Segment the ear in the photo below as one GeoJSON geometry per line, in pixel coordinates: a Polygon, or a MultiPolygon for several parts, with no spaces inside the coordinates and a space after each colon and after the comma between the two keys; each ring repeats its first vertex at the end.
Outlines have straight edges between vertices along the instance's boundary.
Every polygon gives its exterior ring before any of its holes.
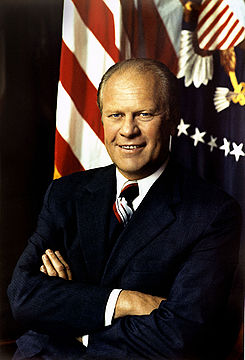
{"type": "Polygon", "coordinates": [[[176,134],[178,123],[179,125],[180,120],[180,116],[176,116],[172,122],[170,126],[170,132],[171,136],[174,136],[176,134]]]}
{"type": "Polygon", "coordinates": [[[176,134],[176,127],[172,127],[170,130],[170,135],[173,136],[176,134]]]}

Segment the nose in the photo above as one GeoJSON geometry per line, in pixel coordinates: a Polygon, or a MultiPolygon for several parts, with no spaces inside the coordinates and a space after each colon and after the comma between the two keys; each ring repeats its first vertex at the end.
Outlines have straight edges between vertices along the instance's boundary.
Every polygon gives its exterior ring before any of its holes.
{"type": "Polygon", "coordinates": [[[133,114],[125,114],[125,115],[121,123],[120,134],[122,136],[130,138],[137,136],[140,132],[140,130],[137,123],[134,118],[133,114]]]}

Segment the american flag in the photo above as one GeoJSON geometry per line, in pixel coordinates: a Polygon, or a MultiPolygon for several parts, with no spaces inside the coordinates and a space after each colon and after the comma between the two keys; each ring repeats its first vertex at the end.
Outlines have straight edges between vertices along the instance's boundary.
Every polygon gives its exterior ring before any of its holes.
{"type": "Polygon", "coordinates": [[[64,0],[63,31],[60,72],[60,79],[58,87],[57,122],[55,148],[55,178],[77,171],[92,168],[109,164],[111,161],[104,147],[103,129],[99,111],[96,105],[96,93],[101,77],[106,70],[117,61],[132,57],[149,57],[157,59],[165,63],[175,73],[177,72],[178,60],[177,54],[181,28],[183,7],[180,1],[170,0],[163,1],[157,0],[64,0]]]}
{"type": "Polygon", "coordinates": [[[245,38],[245,28],[243,23],[244,17],[245,5],[242,7],[242,2],[238,2],[233,0],[204,0],[202,3],[198,20],[197,35],[200,48],[211,51],[216,49],[223,50],[236,46],[245,38]]]}

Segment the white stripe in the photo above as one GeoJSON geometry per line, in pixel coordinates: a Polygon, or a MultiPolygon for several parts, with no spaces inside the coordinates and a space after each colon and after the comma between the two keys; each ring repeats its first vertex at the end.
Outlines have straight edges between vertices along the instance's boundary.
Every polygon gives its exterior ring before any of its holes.
{"type": "MultiPolygon", "coordinates": [[[[228,24],[223,31],[217,37],[212,45],[208,47],[210,51],[211,50],[215,50],[221,41],[223,41],[229,31],[232,27],[234,23],[234,19],[232,17],[232,22],[229,22],[229,26],[228,24]]],[[[235,28],[232,31],[224,43],[220,48],[220,50],[226,50],[235,38],[241,29],[242,28],[238,23],[235,28]]],[[[200,43],[200,47],[204,46],[208,43],[203,41],[201,45],[200,43]]],[[[241,39],[237,41],[240,42],[241,40],[241,39]]]]}
{"type": "Polygon", "coordinates": [[[242,26],[245,26],[245,4],[244,0],[226,0],[227,3],[233,12],[235,16],[240,22],[242,26]]]}
{"type": "Polygon", "coordinates": [[[120,49],[120,45],[122,29],[122,24],[121,22],[122,14],[120,2],[119,0],[102,0],[109,9],[113,15],[114,19],[115,35],[115,45],[116,45],[118,49],[120,49]]]}
{"type": "Polygon", "coordinates": [[[116,45],[118,49],[120,49],[121,41],[121,36],[123,28],[122,23],[122,12],[121,5],[119,0],[103,0],[105,4],[109,9],[113,15],[114,19],[115,35],[115,45],[116,45]]]}
{"type": "MultiPolygon", "coordinates": [[[[198,37],[202,36],[202,35],[208,28],[216,18],[216,17],[220,15],[220,13],[224,8],[225,7],[223,3],[222,3],[211,16],[210,15],[198,30],[198,37]]],[[[216,30],[220,28],[231,14],[231,11],[228,9],[219,20],[214,27],[212,27],[209,33],[205,36],[205,40],[209,35],[211,37],[215,32],[216,30]]],[[[199,20],[198,23],[200,22],[199,20]]]]}
{"type": "MultiPolygon", "coordinates": [[[[229,15],[228,13],[225,13],[215,26],[213,27],[199,44],[199,45],[201,49],[205,47],[212,38],[220,29],[220,28],[224,23],[227,19],[229,15]]],[[[223,40],[229,31],[231,27],[234,23],[234,17],[232,16],[225,28],[224,28],[218,36],[213,43],[209,48],[210,50],[211,48],[215,49],[218,44],[223,40]]],[[[200,36],[198,31],[198,37],[200,36]]]]}
{"type": "Polygon", "coordinates": [[[103,0],[105,4],[109,9],[113,15],[114,20],[115,32],[115,44],[118,49],[124,54],[126,59],[131,57],[131,45],[123,26],[123,15],[122,8],[120,0],[103,0]]]}
{"type": "MultiPolygon", "coordinates": [[[[217,2],[217,0],[212,0],[214,1],[210,1],[210,2],[201,12],[198,17],[198,22],[200,22],[205,15],[206,17],[206,15],[214,6],[217,2]]],[[[223,0],[223,2],[219,5],[218,9],[223,9],[226,5],[223,0]]],[[[203,5],[209,0],[205,0],[202,2],[202,6],[203,5]]]]}
{"type": "MultiPolygon", "coordinates": [[[[155,5],[159,13],[159,14],[163,21],[166,28],[172,44],[174,48],[177,55],[178,55],[179,51],[180,43],[180,37],[182,26],[183,11],[183,7],[180,1],[172,0],[154,0],[155,5]]],[[[162,44],[158,44],[159,47],[162,44]]]]}
{"type": "Polygon", "coordinates": [[[65,0],[64,6],[63,25],[63,39],[69,49],[73,52],[77,59],[80,65],[87,75],[91,82],[92,82],[97,90],[102,76],[107,69],[114,64],[113,60],[110,56],[105,50],[101,44],[93,34],[84,23],[71,0],[65,0]]]}
{"type": "MultiPolygon", "coordinates": [[[[224,29],[219,35],[213,44],[209,46],[209,50],[215,50],[220,42],[225,38],[233,24],[238,18],[239,23],[232,32],[227,39],[220,49],[223,50],[227,49],[236,36],[243,27],[243,23],[245,18],[245,14],[243,14],[243,19],[241,19],[241,15],[238,10],[243,6],[244,10],[245,8],[243,1],[238,0],[238,9],[235,7],[234,9],[234,4],[230,1],[223,1],[218,7],[214,13],[209,17],[198,31],[198,38],[200,38],[203,33],[214,20],[228,4],[229,8],[216,25],[211,30],[199,44],[200,48],[204,48],[211,38],[215,33],[224,23],[227,19],[229,15],[233,13],[233,15],[224,29]]],[[[202,20],[205,15],[209,12],[211,8],[215,5],[216,1],[215,0],[210,2],[206,8],[201,12],[198,19],[198,24],[202,20]]],[[[236,42],[234,46],[238,44],[243,40],[245,35],[243,34],[236,42]]]]}
{"type": "Polygon", "coordinates": [[[73,152],[85,169],[88,169],[111,164],[111,160],[106,150],[104,145],[85,120],[81,116],[68,94],[59,81],[58,90],[57,112],[56,116],[57,120],[57,129],[62,137],[70,146],[73,152]]]}
{"type": "Polygon", "coordinates": [[[122,206],[119,199],[116,199],[116,205],[117,211],[123,223],[126,223],[127,217],[127,215],[122,206]]]}
{"type": "Polygon", "coordinates": [[[244,38],[245,36],[245,32],[243,26],[242,27],[239,23],[234,29],[231,34],[227,39],[224,44],[220,47],[220,50],[224,50],[228,48],[232,42],[236,37],[240,31],[242,29],[243,29],[243,33],[241,35],[233,45],[233,47],[234,47],[240,43],[244,38]]]}
{"type": "MultiPolygon", "coordinates": [[[[216,9],[213,13],[209,15],[209,16],[202,25],[198,32],[198,34],[202,35],[202,34],[214,20],[224,9],[226,6],[226,5],[223,1],[216,9]]],[[[200,14],[198,18],[198,23],[200,23],[204,15],[205,15],[209,12],[207,11],[211,3],[213,8],[214,3],[211,2],[200,14]]],[[[226,18],[224,17],[220,18],[222,19],[222,24],[224,23],[223,19],[225,19],[229,16],[231,12],[230,9],[227,9],[227,10],[223,16],[226,15],[226,18]]]]}

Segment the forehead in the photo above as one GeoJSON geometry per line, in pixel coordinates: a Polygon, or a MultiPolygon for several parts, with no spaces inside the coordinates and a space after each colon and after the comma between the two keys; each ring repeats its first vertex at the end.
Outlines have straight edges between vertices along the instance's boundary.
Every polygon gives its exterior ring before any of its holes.
{"type": "Polygon", "coordinates": [[[115,104],[131,104],[137,106],[137,103],[140,107],[144,103],[147,105],[159,103],[160,100],[159,81],[155,75],[150,72],[144,73],[130,69],[122,73],[119,71],[113,74],[107,81],[104,87],[103,92],[103,106],[107,106],[115,104]]]}

